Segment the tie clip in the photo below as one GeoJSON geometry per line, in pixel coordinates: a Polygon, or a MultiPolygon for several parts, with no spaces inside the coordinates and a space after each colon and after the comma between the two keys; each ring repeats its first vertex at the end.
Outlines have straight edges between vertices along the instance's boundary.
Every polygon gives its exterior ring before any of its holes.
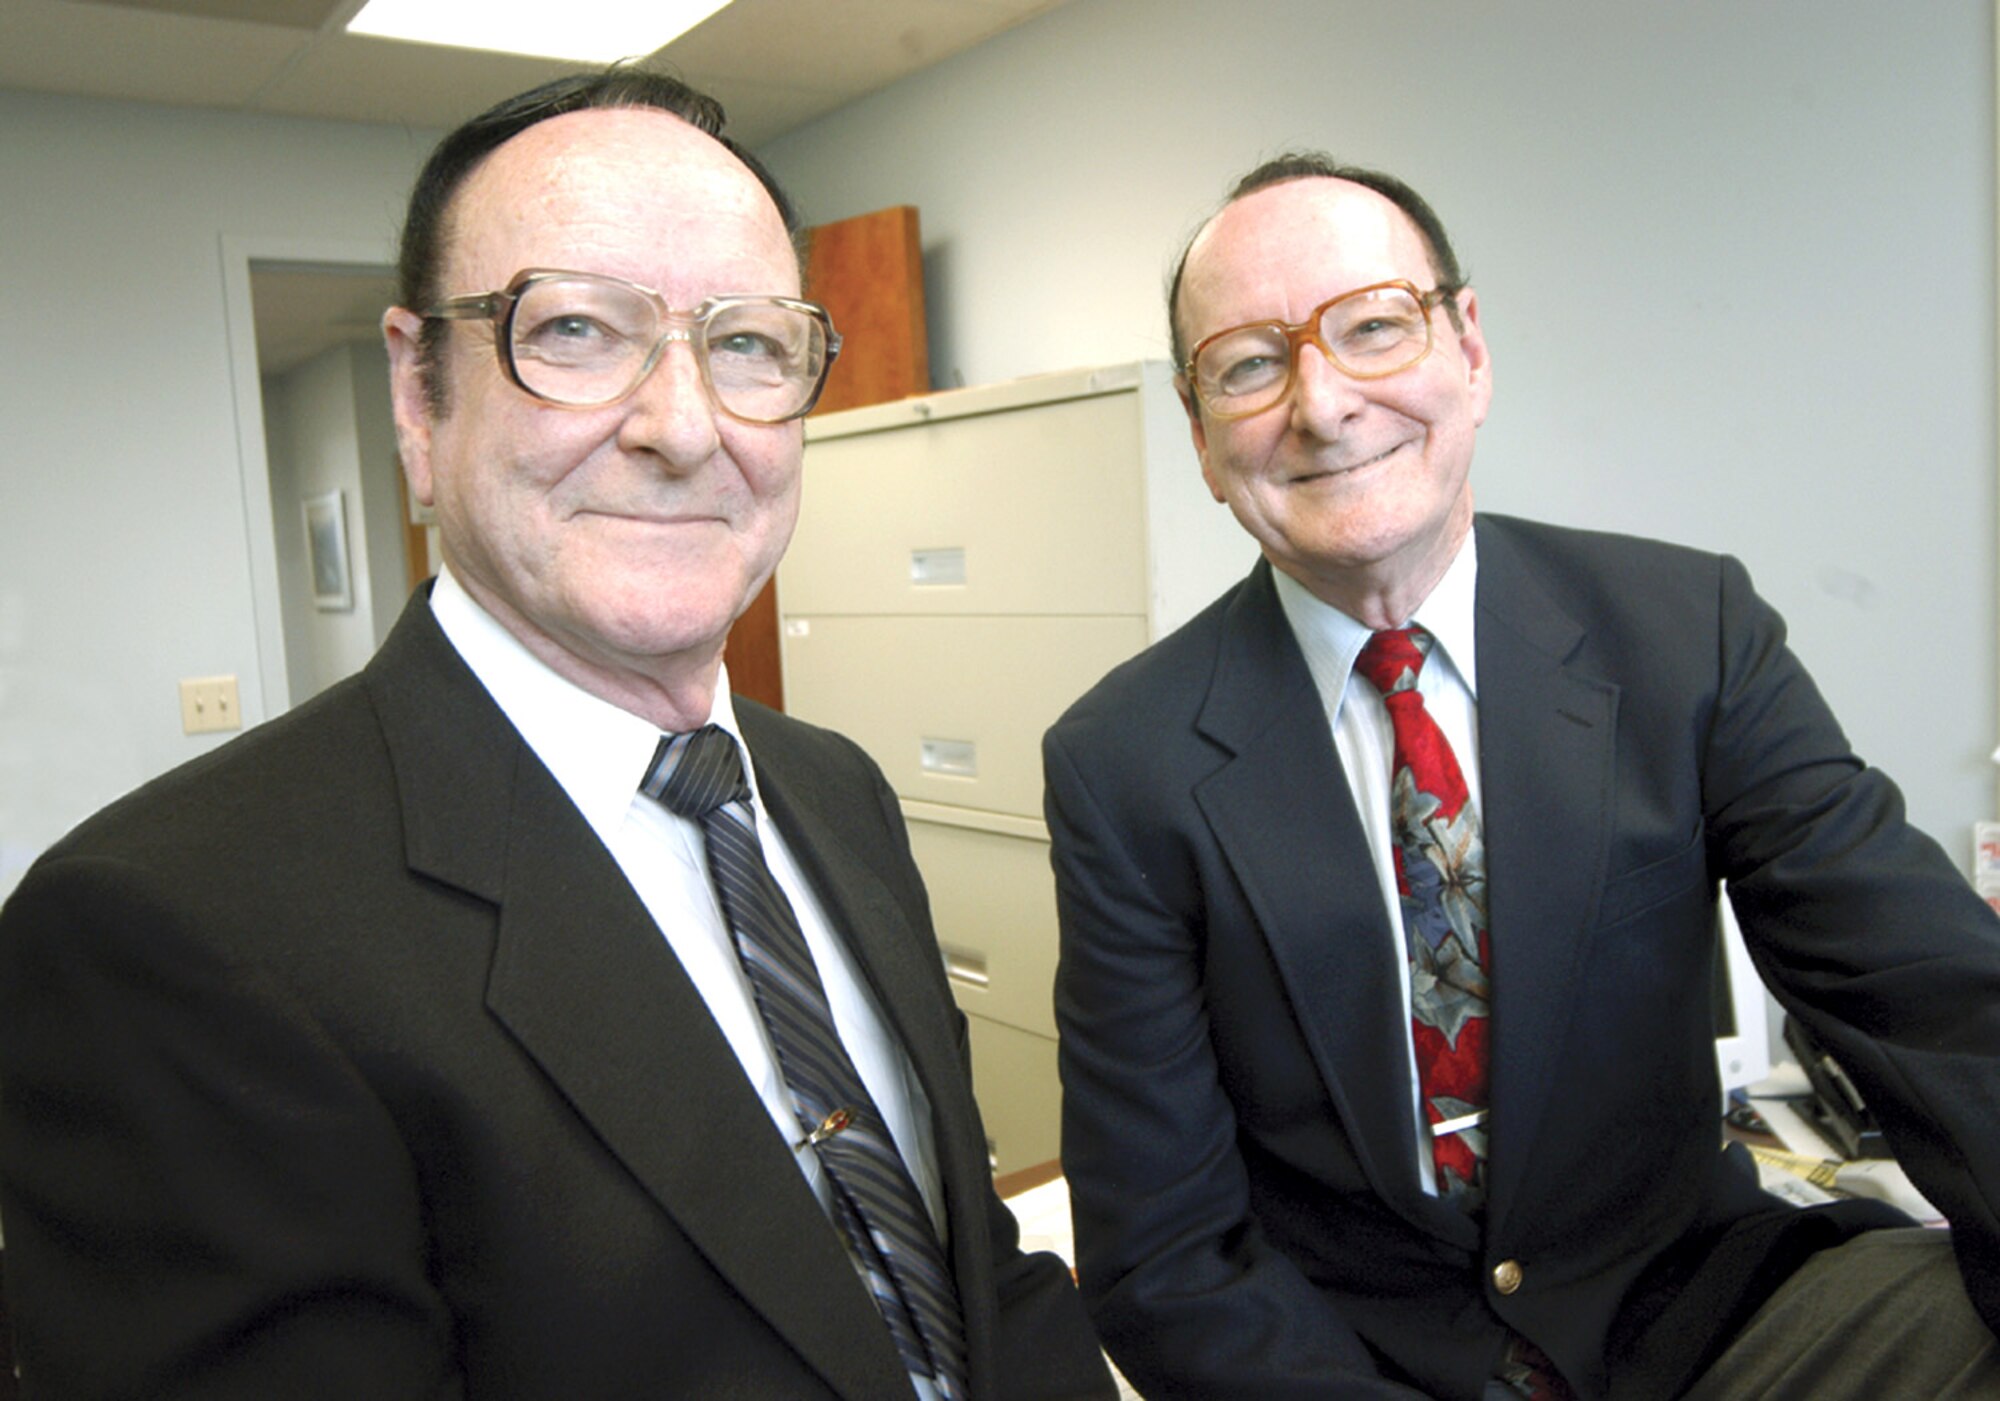
{"type": "Polygon", "coordinates": [[[795,1150],[809,1147],[813,1147],[849,1128],[855,1120],[859,1111],[848,1107],[836,1107],[807,1136],[793,1144],[795,1150]]]}
{"type": "Polygon", "coordinates": [[[1430,1133],[1434,1139],[1448,1136],[1469,1129],[1481,1126],[1487,1117],[1487,1110],[1482,1109],[1471,1113],[1453,1118],[1439,1121],[1430,1126],[1430,1133]]]}

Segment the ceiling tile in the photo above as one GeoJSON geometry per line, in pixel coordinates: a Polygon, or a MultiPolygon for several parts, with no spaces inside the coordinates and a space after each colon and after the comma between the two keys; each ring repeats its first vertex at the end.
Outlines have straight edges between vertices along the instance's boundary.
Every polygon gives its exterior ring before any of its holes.
{"type": "Polygon", "coordinates": [[[343,33],[324,37],[257,98],[258,110],[289,115],[340,118],[448,129],[505,98],[575,68],[568,62],[453,48],[343,33]]]}
{"type": "Polygon", "coordinates": [[[795,90],[842,90],[855,97],[873,91],[897,78],[964,49],[1014,23],[1013,17],[1052,7],[1052,0],[1020,0],[1011,4],[970,3],[966,0],[822,0],[802,4],[792,0],[738,0],[665,48],[662,56],[688,71],[759,80],[795,90]]]}
{"type": "MultiPolygon", "coordinates": [[[[0,0],[0,87],[442,129],[571,67],[555,61],[350,35],[327,26],[354,0],[0,0]]],[[[1061,4],[1064,0],[735,0],[734,4],[659,52],[655,59],[723,100],[739,138],[754,146],[1061,4]]]]}
{"type": "Polygon", "coordinates": [[[264,25],[159,14],[103,5],[64,3],[60,0],[8,0],[0,6],[0,86],[186,105],[238,108],[314,38],[310,34],[264,25]]]}
{"type": "Polygon", "coordinates": [[[835,89],[801,89],[720,74],[711,74],[677,64],[671,67],[682,79],[721,102],[727,116],[726,133],[743,146],[756,148],[845,104],[861,94],[835,89]]]}
{"type": "Polygon", "coordinates": [[[346,7],[350,0],[63,0],[63,3],[130,9],[164,14],[257,23],[317,31],[334,14],[346,7]]]}

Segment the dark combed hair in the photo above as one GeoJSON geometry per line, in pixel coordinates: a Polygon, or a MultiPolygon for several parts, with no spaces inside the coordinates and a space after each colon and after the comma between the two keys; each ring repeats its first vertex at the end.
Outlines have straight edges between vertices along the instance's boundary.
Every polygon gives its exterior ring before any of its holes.
{"type": "MultiPolygon", "coordinates": [[[[1409,184],[1386,172],[1342,163],[1321,151],[1292,151],[1270,158],[1240,178],[1228,193],[1221,208],[1268,187],[1299,179],[1320,178],[1338,179],[1363,186],[1387,198],[1410,218],[1426,244],[1438,287],[1453,295],[1467,284],[1444,226],[1430,204],[1409,184]]],[[[1187,350],[1178,320],[1177,305],[1188,256],[1201,229],[1184,243],[1176,260],[1167,289],[1167,311],[1173,360],[1176,368],[1184,368],[1187,350]]],[[[1445,303],[1455,326],[1462,326],[1459,309],[1454,299],[1445,303]]]]}
{"type": "MultiPolygon", "coordinates": [[[[450,132],[430,154],[413,187],[403,225],[398,254],[398,304],[420,313],[447,295],[440,284],[452,202],[468,177],[492,151],[535,124],[576,111],[627,108],[655,109],[674,115],[717,141],[750,170],[771,198],[798,254],[801,236],[796,210],[774,177],[755,156],[724,133],[725,115],[721,103],[668,74],[624,65],[561,77],[501,102],[450,132]]],[[[446,402],[440,355],[448,323],[427,319],[420,337],[420,368],[427,398],[434,413],[442,413],[446,402]]]]}

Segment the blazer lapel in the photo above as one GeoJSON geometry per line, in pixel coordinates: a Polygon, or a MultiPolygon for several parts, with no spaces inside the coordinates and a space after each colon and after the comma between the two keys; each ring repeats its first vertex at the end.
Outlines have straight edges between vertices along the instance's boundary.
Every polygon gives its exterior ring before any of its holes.
{"type": "Polygon", "coordinates": [[[1195,797],[1248,898],[1285,983],[1292,1007],[1363,1169],[1380,1196],[1435,1233],[1472,1238],[1469,1217],[1441,1208],[1423,1193],[1414,1164],[1415,1127],[1404,1066],[1409,1014],[1400,995],[1396,933],[1373,873],[1372,858],[1328,729],[1325,710],[1276,597],[1268,563],[1260,562],[1228,611],[1214,684],[1197,726],[1235,757],[1196,788],[1195,797]]]}
{"type": "Polygon", "coordinates": [[[412,868],[498,906],[496,948],[486,1003],[587,1123],[725,1278],[841,1394],[862,1401],[907,1385],[900,1362],[849,1260],[702,999],[608,853],[444,639],[420,594],[370,669],[370,684],[396,769],[412,868]]]}
{"type": "Polygon", "coordinates": [[[1529,570],[1505,524],[1482,516],[1478,527],[1477,637],[1480,749],[1492,956],[1493,1026],[1490,1228],[1497,1230],[1528,1167],[1552,1085],[1562,1078],[1556,1059],[1562,1047],[1604,869],[1609,829],[1619,688],[1571,665],[1585,634],[1529,570]]]}

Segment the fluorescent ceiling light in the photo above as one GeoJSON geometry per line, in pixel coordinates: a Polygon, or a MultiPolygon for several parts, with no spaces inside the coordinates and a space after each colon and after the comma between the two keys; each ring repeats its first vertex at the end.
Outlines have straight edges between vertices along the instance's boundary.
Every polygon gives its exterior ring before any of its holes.
{"type": "Polygon", "coordinates": [[[353,33],[450,46],[603,63],[651,54],[725,6],[727,0],[513,0],[370,0],[345,27],[353,33]]]}

